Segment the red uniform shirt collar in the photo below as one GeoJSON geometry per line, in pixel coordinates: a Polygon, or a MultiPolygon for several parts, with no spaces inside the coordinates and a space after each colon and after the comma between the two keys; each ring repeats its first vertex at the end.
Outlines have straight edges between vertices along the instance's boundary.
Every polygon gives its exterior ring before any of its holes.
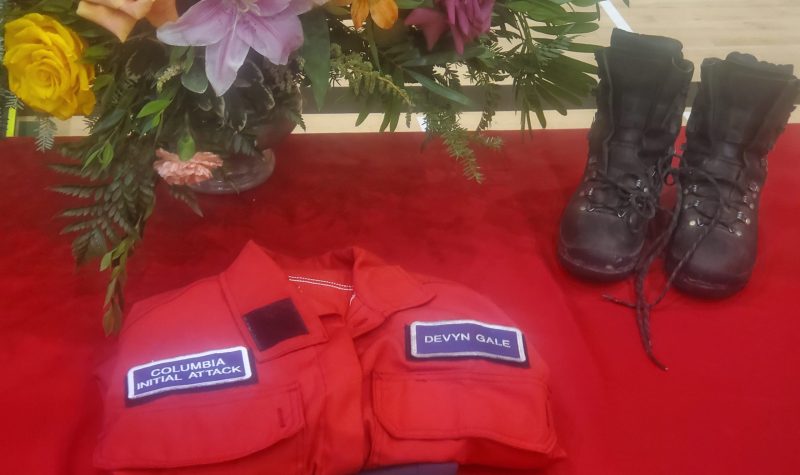
{"type": "Polygon", "coordinates": [[[270,253],[250,240],[233,263],[223,274],[224,287],[234,314],[242,315],[251,310],[288,297],[293,297],[301,313],[314,311],[311,306],[305,306],[293,290],[296,284],[290,281],[286,271],[287,266],[292,269],[292,275],[307,269],[311,273],[320,270],[336,272],[351,279],[349,283],[343,278],[331,283],[352,287],[355,294],[364,304],[386,316],[402,310],[425,304],[435,296],[416,279],[398,266],[389,265],[373,254],[357,246],[333,251],[310,260],[298,261],[270,253]]]}

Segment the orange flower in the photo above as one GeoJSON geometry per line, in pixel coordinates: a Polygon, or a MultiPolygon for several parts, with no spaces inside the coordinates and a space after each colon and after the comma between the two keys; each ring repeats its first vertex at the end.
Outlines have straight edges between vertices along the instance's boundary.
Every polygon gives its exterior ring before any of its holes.
{"type": "Polygon", "coordinates": [[[340,6],[351,5],[351,15],[355,27],[360,28],[368,16],[371,16],[376,25],[383,29],[390,29],[398,19],[398,7],[395,0],[334,0],[340,6]]]}
{"type": "Polygon", "coordinates": [[[168,21],[175,21],[178,17],[175,0],[80,0],[77,10],[78,15],[107,29],[124,42],[137,22],[141,19],[146,18],[157,27],[168,21]]]}

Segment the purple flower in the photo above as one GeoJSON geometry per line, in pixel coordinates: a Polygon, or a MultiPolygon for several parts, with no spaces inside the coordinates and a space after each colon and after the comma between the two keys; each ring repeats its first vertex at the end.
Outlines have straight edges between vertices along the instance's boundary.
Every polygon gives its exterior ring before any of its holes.
{"type": "Polygon", "coordinates": [[[438,9],[418,8],[412,11],[405,20],[405,25],[416,25],[421,29],[426,39],[429,50],[435,45],[445,31],[450,30],[452,34],[456,49],[459,54],[463,54],[465,44],[470,42],[490,29],[492,11],[496,0],[437,0],[438,9]]]}
{"type": "Polygon", "coordinates": [[[303,44],[303,31],[298,15],[309,10],[312,5],[312,0],[201,0],[184,13],[176,22],[168,23],[158,29],[158,38],[164,43],[179,46],[206,46],[206,73],[210,83],[218,95],[222,95],[230,88],[251,47],[274,64],[286,64],[290,54],[303,44]]]}

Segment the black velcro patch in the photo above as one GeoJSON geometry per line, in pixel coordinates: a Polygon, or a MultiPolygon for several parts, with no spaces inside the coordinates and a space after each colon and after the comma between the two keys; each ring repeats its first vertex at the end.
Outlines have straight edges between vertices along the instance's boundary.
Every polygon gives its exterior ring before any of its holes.
{"type": "Polygon", "coordinates": [[[308,331],[302,318],[291,299],[287,298],[256,309],[247,313],[243,318],[259,350],[266,350],[287,339],[307,334],[308,331]]]}

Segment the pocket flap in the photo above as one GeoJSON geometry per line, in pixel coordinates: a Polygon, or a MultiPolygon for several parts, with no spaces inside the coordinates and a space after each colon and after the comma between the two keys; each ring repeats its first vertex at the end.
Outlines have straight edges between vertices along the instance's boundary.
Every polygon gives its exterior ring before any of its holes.
{"type": "Polygon", "coordinates": [[[221,403],[191,403],[162,405],[156,408],[143,405],[125,408],[117,419],[110,422],[101,437],[95,458],[96,466],[106,469],[143,468],[171,468],[224,462],[238,459],[263,450],[298,433],[305,425],[299,388],[292,387],[283,391],[268,393],[243,393],[221,403]]]}
{"type": "Polygon", "coordinates": [[[555,449],[556,439],[550,416],[547,388],[541,381],[504,376],[458,372],[430,372],[406,374],[377,374],[373,380],[373,395],[376,418],[391,436],[397,439],[435,440],[450,439],[486,439],[518,449],[535,452],[547,453],[555,449]]]}

